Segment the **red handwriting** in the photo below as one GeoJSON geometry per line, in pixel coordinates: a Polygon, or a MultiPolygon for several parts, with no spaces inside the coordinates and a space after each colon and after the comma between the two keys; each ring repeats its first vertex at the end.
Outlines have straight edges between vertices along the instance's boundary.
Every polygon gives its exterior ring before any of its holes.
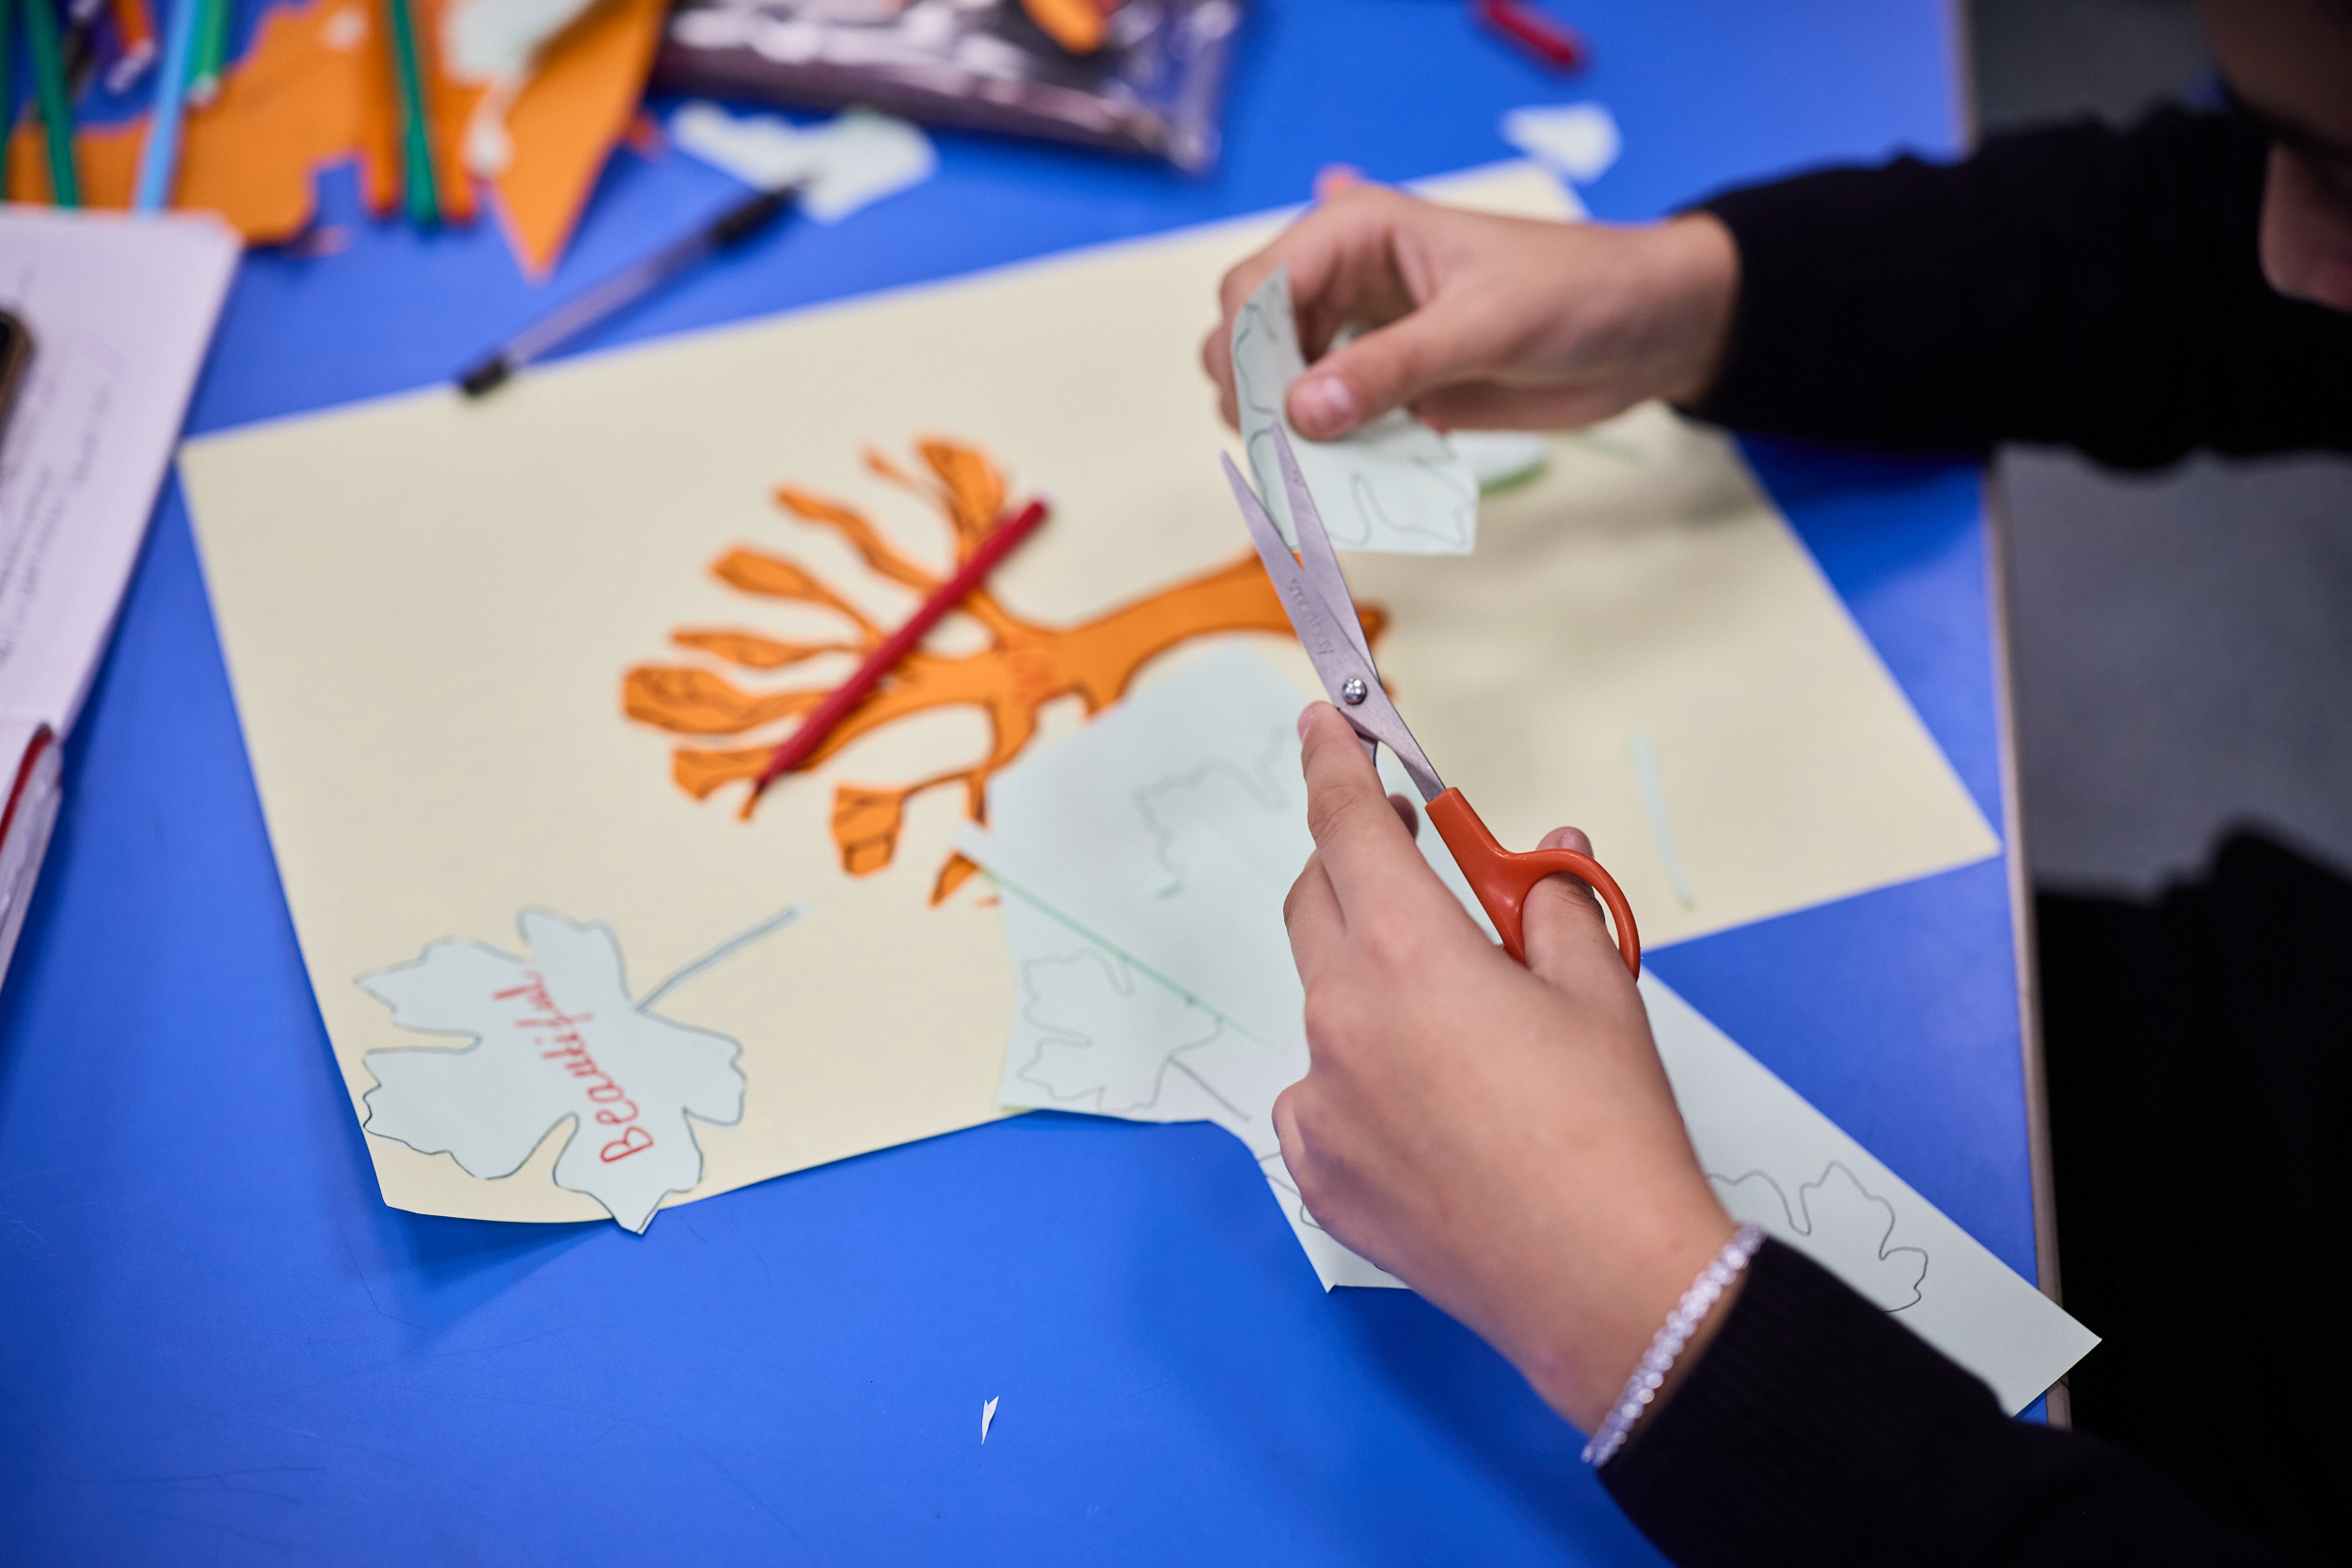
{"type": "Polygon", "coordinates": [[[590,1054],[579,1026],[594,1021],[594,1013],[565,1014],[552,996],[545,977],[539,971],[525,969],[530,983],[493,993],[496,1001],[522,998],[537,1014],[514,1021],[516,1027],[542,1031],[538,1044],[554,1048],[541,1051],[542,1059],[558,1060],[573,1078],[586,1082],[585,1096],[596,1104],[594,1118],[600,1125],[624,1129],[620,1136],[603,1145],[599,1158],[610,1164],[654,1146],[654,1136],[638,1123],[640,1108],[590,1054]]]}

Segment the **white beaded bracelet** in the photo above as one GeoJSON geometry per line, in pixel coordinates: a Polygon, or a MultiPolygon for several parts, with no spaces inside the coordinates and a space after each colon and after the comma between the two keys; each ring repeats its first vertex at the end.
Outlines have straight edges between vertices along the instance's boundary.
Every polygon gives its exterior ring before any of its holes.
{"type": "Polygon", "coordinates": [[[1704,1269],[1659,1330],[1615,1403],[1582,1450],[1583,1461],[1597,1468],[1608,1462],[1620,1449],[1661,1386],[1665,1377],[1691,1337],[1763,1242],[1766,1233],[1756,1224],[1742,1224],[1725,1245],[1704,1269]]]}

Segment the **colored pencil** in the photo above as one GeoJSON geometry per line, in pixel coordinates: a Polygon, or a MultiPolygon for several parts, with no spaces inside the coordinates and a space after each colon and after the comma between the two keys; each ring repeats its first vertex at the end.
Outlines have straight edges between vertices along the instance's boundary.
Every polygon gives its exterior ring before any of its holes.
{"type": "Polygon", "coordinates": [[[188,103],[199,107],[209,103],[217,95],[226,60],[230,19],[230,0],[201,0],[195,43],[195,54],[190,65],[186,97],[188,103]]]}
{"type": "Polygon", "coordinates": [[[481,397],[510,378],[516,371],[629,306],[709,254],[744,240],[763,229],[790,205],[799,186],[756,193],[690,234],[604,280],[520,332],[461,373],[457,383],[468,397],[481,397]]]}
{"type": "Polygon", "coordinates": [[[421,54],[413,8],[407,0],[387,0],[390,13],[394,60],[404,120],[402,141],[405,202],[410,222],[421,228],[437,223],[439,214],[421,68],[421,54]]]}
{"type": "Polygon", "coordinates": [[[1034,499],[1016,515],[996,525],[967,562],[926,600],[916,612],[865,660],[848,681],[812,710],[791,736],[779,745],[754,784],[739,815],[748,820],[759,797],[775,779],[808,760],[840,721],[848,716],[944,616],[958,606],[1048,515],[1047,502],[1034,499]]]}
{"type": "Polygon", "coordinates": [[[44,125],[55,205],[72,209],[81,203],[73,155],[72,105],[66,84],[57,18],[49,0],[24,0],[38,98],[44,125]]]}
{"type": "Polygon", "coordinates": [[[112,0],[112,13],[119,49],[118,56],[106,73],[109,90],[119,93],[127,90],[157,58],[157,41],[152,16],[145,0],[112,0]]]}
{"type": "Polygon", "coordinates": [[[8,184],[8,171],[9,161],[8,150],[15,124],[13,40],[15,26],[13,0],[0,0],[0,201],[7,198],[8,184]]]}
{"type": "Polygon", "coordinates": [[[176,182],[186,94],[204,0],[172,0],[150,130],[142,150],[134,205],[141,211],[159,211],[170,205],[176,182]]]}
{"type": "Polygon", "coordinates": [[[1529,0],[1473,0],[1473,9],[1479,18],[1547,65],[1563,71],[1577,70],[1585,63],[1589,54],[1580,34],[1546,15],[1529,0]]]}

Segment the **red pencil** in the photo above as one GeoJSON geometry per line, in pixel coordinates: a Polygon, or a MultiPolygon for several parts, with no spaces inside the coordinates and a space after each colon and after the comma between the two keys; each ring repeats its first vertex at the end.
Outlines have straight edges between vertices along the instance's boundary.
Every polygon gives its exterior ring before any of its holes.
{"type": "Polygon", "coordinates": [[[1549,18],[1526,0],[1473,0],[1473,9],[1480,18],[1553,68],[1565,71],[1579,69],[1586,59],[1586,48],[1577,32],[1549,18]]]}
{"type": "Polygon", "coordinates": [[[758,798],[775,779],[808,760],[827,736],[932,627],[972,592],[1002,560],[1047,517],[1048,504],[1041,498],[992,530],[971,558],[929,597],[914,614],[868,657],[846,682],[808,714],[800,726],[778,746],[754,784],[739,815],[748,820],[758,798]]]}

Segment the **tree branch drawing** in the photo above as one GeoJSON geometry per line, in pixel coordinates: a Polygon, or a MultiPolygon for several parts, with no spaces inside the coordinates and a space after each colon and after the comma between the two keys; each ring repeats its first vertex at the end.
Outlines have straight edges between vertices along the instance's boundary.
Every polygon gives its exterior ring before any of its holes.
{"type": "MultiPolygon", "coordinates": [[[[916,715],[957,706],[977,709],[990,726],[987,752],[970,764],[892,785],[844,783],[835,787],[831,826],[847,874],[870,876],[892,863],[909,800],[929,790],[961,785],[968,818],[984,822],[986,783],[1033,743],[1045,704],[1074,695],[1089,717],[1120,699],[1145,664],[1193,639],[1226,632],[1291,633],[1281,604],[1253,553],[1068,627],[1016,617],[983,585],[959,608],[986,633],[986,646],[966,655],[915,648],[832,733],[797,772],[820,767],[865,736],[916,715]]],[[[626,717],[676,736],[765,739],[734,747],[681,745],[673,752],[673,780],[696,800],[756,778],[791,721],[823,702],[830,688],[801,686],[755,689],[701,664],[646,664],[627,672],[621,697],[626,717]]],[[[747,673],[784,671],[827,653],[861,657],[886,639],[889,631],[809,569],[779,555],[739,546],[711,565],[712,576],[748,596],[812,608],[842,624],[828,641],[792,641],[735,628],[682,628],[671,634],[674,645],[747,673]]],[[[1001,469],[977,447],[933,436],[917,442],[920,475],[869,449],[865,464],[879,479],[925,501],[951,530],[956,564],[968,560],[1006,508],[1007,487],[1001,469]]],[[[919,601],[946,579],[899,551],[855,507],[787,484],[773,499],[790,515],[839,535],[876,578],[906,589],[919,601]]],[[[940,903],[977,868],[952,854],[937,873],[930,902],[940,903]]],[[[1385,630],[1386,613],[1368,606],[1362,611],[1368,638],[1385,630]]]]}

